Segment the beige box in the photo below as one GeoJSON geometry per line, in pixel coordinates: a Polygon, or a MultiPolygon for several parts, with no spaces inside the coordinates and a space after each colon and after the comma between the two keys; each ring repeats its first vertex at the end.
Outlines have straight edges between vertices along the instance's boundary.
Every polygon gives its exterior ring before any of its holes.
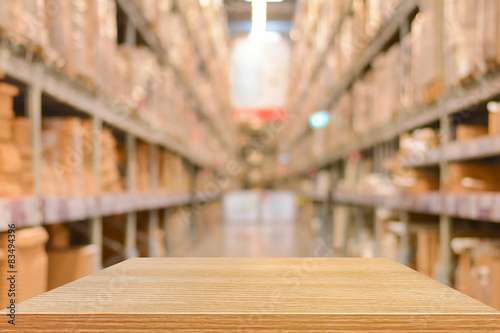
{"type": "Polygon", "coordinates": [[[460,193],[488,191],[500,191],[500,178],[498,175],[498,171],[500,170],[500,166],[495,165],[472,163],[453,163],[449,165],[448,172],[448,177],[445,186],[445,190],[449,192],[460,193]]]}
{"type": "MultiPolygon", "coordinates": [[[[17,304],[47,291],[48,259],[45,249],[45,244],[48,239],[48,235],[43,226],[15,231],[16,238],[15,242],[16,250],[16,263],[15,269],[17,270],[16,283],[16,293],[15,298],[17,304]]],[[[5,233],[0,236],[0,247],[6,255],[4,260],[1,261],[0,268],[2,272],[6,272],[10,270],[7,260],[8,251],[8,234],[5,233]]],[[[9,282],[4,277],[0,281],[0,307],[5,308],[9,303],[10,299],[8,298],[9,282]]]]}
{"type": "Polygon", "coordinates": [[[69,249],[57,249],[48,251],[49,264],[48,277],[48,289],[51,290],[58,287],[98,271],[99,266],[100,251],[98,245],[88,245],[86,246],[73,247],[69,249]]]}
{"type": "Polygon", "coordinates": [[[469,125],[461,124],[456,127],[456,141],[461,142],[467,141],[475,138],[483,136],[488,135],[488,127],[486,126],[474,125],[469,125]]]}
{"type": "Polygon", "coordinates": [[[488,131],[489,135],[500,135],[500,112],[489,112],[488,115],[488,131]]]}
{"type": "Polygon", "coordinates": [[[20,152],[18,148],[14,144],[10,143],[0,143],[0,173],[17,173],[21,171],[22,165],[22,160],[20,152]]]}
{"type": "Polygon", "coordinates": [[[436,278],[436,269],[438,265],[439,257],[439,231],[434,229],[430,230],[426,229],[417,232],[417,241],[416,264],[417,271],[430,277],[436,278]]]}
{"type": "Polygon", "coordinates": [[[0,141],[7,142],[11,141],[13,137],[12,125],[12,121],[9,119],[4,119],[0,118],[0,141]]]}

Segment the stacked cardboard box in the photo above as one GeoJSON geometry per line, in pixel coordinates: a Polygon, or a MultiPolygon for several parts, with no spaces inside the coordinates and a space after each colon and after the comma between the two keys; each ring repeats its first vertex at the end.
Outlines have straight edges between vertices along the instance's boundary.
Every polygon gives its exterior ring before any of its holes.
{"type": "Polygon", "coordinates": [[[18,196],[31,194],[33,189],[33,183],[31,137],[31,128],[29,119],[20,117],[15,117],[13,109],[13,99],[18,93],[18,88],[14,86],[4,83],[0,83],[0,182],[2,185],[0,191],[0,196],[14,197],[18,196]]]}
{"type": "Polygon", "coordinates": [[[65,249],[70,247],[71,241],[71,232],[69,228],[65,224],[61,223],[53,224],[45,226],[49,236],[48,242],[48,246],[52,249],[65,249]]]}
{"type": "Polygon", "coordinates": [[[178,256],[185,256],[190,248],[192,239],[191,228],[191,214],[189,210],[184,208],[174,208],[171,213],[170,218],[166,227],[166,232],[167,236],[170,241],[169,251],[170,250],[169,256],[177,257],[178,256]]]}
{"type": "MultiPolygon", "coordinates": [[[[38,227],[20,230],[16,230],[15,251],[16,259],[14,271],[17,271],[15,283],[15,297],[16,304],[43,293],[47,291],[48,259],[45,247],[48,238],[48,234],[43,227],[38,227]]],[[[7,252],[9,242],[8,239],[8,233],[2,233],[0,236],[0,247],[4,252],[4,257],[0,262],[0,268],[4,272],[12,270],[7,260],[9,252],[7,252]]],[[[10,287],[10,281],[3,277],[0,281],[0,308],[4,308],[9,305],[10,299],[8,295],[10,287]]]]}
{"type": "Polygon", "coordinates": [[[476,138],[483,136],[488,135],[488,128],[487,126],[475,125],[469,125],[461,124],[456,127],[456,141],[459,142],[463,142],[476,138]]]}
{"type": "Polygon", "coordinates": [[[108,129],[103,129],[102,133],[101,152],[101,179],[100,183],[101,187],[101,192],[106,193],[118,193],[124,191],[123,181],[119,169],[119,156],[117,142],[112,132],[108,129]]]}
{"type": "Polygon", "coordinates": [[[180,194],[190,193],[190,175],[180,156],[172,154],[166,151],[160,151],[160,158],[159,183],[159,189],[167,191],[171,193],[180,194]]]}
{"type": "Polygon", "coordinates": [[[498,165],[491,164],[471,163],[451,163],[448,168],[448,178],[446,179],[445,190],[449,192],[458,193],[478,192],[487,191],[500,191],[500,178],[498,175],[498,165]]]}
{"type": "Polygon", "coordinates": [[[500,109],[497,110],[496,108],[491,108],[488,113],[488,134],[491,135],[500,135],[500,109]]]}
{"type": "Polygon", "coordinates": [[[430,191],[434,191],[439,189],[439,171],[436,169],[416,169],[411,166],[415,163],[419,163],[429,150],[439,146],[439,135],[437,130],[430,128],[416,129],[412,134],[405,134],[400,137],[400,149],[394,159],[391,170],[394,184],[402,193],[419,194],[426,193],[430,191]]]}
{"type": "Polygon", "coordinates": [[[414,97],[413,104],[417,105],[429,103],[436,99],[442,93],[443,85],[443,75],[441,61],[441,51],[439,47],[441,38],[440,34],[435,32],[440,30],[441,18],[439,14],[439,2],[432,0],[423,0],[420,5],[420,12],[412,22],[411,34],[412,38],[411,70],[412,76],[411,80],[414,85],[414,97]]]}
{"type": "Polygon", "coordinates": [[[136,174],[135,178],[136,183],[135,186],[135,190],[139,192],[150,192],[150,177],[149,179],[150,171],[149,167],[150,163],[149,155],[150,157],[150,146],[147,144],[142,142],[137,144],[136,151],[136,163],[135,168],[136,174]]]}
{"type": "Polygon", "coordinates": [[[417,232],[417,241],[416,264],[416,268],[419,272],[435,279],[437,278],[437,269],[439,266],[439,231],[436,229],[427,229],[423,228],[417,232]]]}
{"type": "Polygon", "coordinates": [[[23,195],[27,195],[32,194],[34,180],[32,166],[32,153],[33,155],[31,139],[32,133],[31,121],[27,118],[21,117],[15,117],[13,124],[13,137],[16,144],[21,154],[22,161],[21,174],[20,176],[23,195]]]}
{"type": "Polygon", "coordinates": [[[452,242],[452,247],[454,251],[458,256],[457,266],[455,272],[455,288],[460,291],[480,301],[497,309],[500,309],[500,244],[497,239],[463,238],[455,238],[452,242]]]}
{"type": "Polygon", "coordinates": [[[131,109],[136,111],[141,116],[147,109],[148,102],[152,98],[151,94],[153,90],[147,88],[155,86],[161,79],[159,70],[157,66],[156,58],[150,50],[144,47],[137,48],[126,46],[121,46],[118,48],[117,59],[118,76],[121,80],[116,80],[117,92],[120,100],[128,105],[131,109]]]}
{"type": "Polygon", "coordinates": [[[85,131],[80,118],[72,117],[55,117],[51,118],[44,118],[42,122],[42,196],[78,196],[86,194],[95,194],[96,190],[95,183],[90,170],[84,170],[90,167],[89,163],[85,163],[85,156],[89,154],[84,149],[84,135],[85,131]]]}
{"type": "Polygon", "coordinates": [[[477,51],[479,62],[477,66],[479,70],[483,72],[492,69],[497,68],[500,63],[500,5],[498,1],[494,0],[477,0],[477,51]]]}
{"type": "Polygon", "coordinates": [[[45,10],[45,1],[3,1],[0,5],[0,31],[8,32],[8,36],[15,41],[31,48],[38,52],[42,49],[46,48],[47,40],[47,33],[44,27],[48,19],[48,10],[45,10]]]}
{"type": "Polygon", "coordinates": [[[463,80],[468,78],[473,75],[476,70],[477,58],[477,18],[475,14],[477,10],[477,1],[458,0],[454,1],[444,1],[444,13],[445,23],[444,27],[446,35],[445,44],[443,52],[447,55],[445,64],[446,68],[446,82],[447,86],[453,86],[457,85],[463,80]]]}
{"type": "Polygon", "coordinates": [[[48,251],[48,291],[68,283],[96,272],[99,268],[99,258],[100,250],[98,245],[87,245],[85,246],[75,246],[66,248],[52,249],[48,251]]]}
{"type": "Polygon", "coordinates": [[[211,202],[204,205],[199,212],[197,220],[197,224],[198,234],[202,236],[210,237],[210,233],[214,231],[216,227],[222,223],[222,208],[220,202],[211,202]]]}

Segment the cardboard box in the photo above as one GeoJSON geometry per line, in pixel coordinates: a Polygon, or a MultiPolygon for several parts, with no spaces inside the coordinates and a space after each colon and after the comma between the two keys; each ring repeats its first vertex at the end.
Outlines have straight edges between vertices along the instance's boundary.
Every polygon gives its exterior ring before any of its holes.
{"type": "Polygon", "coordinates": [[[99,267],[100,250],[98,246],[93,244],[85,246],[73,247],[69,249],[57,249],[48,251],[49,264],[48,279],[48,289],[50,290],[91,274],[97,271],[99,267]]]}
{"type": "Polygon", "coordinates": [[[490,273],[491,293],[490,306],[500,311],[500,258],[496,257],[490,264],[490,269],[489,267],[490,273]]]}
{"type": "Polygon", "coordinates": [[[469,125],[461,124],[456,127],[456,141],[459,142],[463,142],[479,137],[483,136],[488,135],[488,126],[474,125],[469,125]]]}
{"type": "Polygon", "coordinates": [[[32,129],[31,122],[29,118],[21,117],[16,117],[13,122],[12,127],[13,135],[13,139],[16,144],[21,152],[22,156],[30,156],[31,158],[32,152],[32,145],[31,141],[32,137],[32,129]]]}
{"type": "Polygon", "coordinates": [[[489,135],[500,135],[500,112],[488,112],[488,131],[489,135]]]}
{"type": "Polygon", "coordinates": [[[13,98],[18,95],[19,89],[15,86],[5,83],[0,83],[0,118],[9,119],[14,119],[13,102],[13,98]]]}
{"type": "Polygon", "coordinates": [[[0,118],[0,141],[8,142],[12,140],[13,135],[12,126],[12,121],[7,119],[4,119],[0,118]]]}
{"type": "Polygon", "coordinates": [[[425,229],[417,231],[417,241],[416,264],[417,271],[430,277],[436,278],[436,270],[438,266],[439,260],[439,231],[432,229],[425,229]]]}
{"type": "Polygon", "coordinates": [[[22,165],[22,161],[21,154],[19,150],[15,144],[11,143],[0,143],[0,173],[17,173],[21,171],[22,165]]]}
{"type": "Polygon", "coordinates": [[[449,192],[459,193],[491,191],[500,191],[500,176],[498,173],[500,167],[496,165],[473,163],[453,163],[449,165],[448,172],[448,177],[445,184],[445,190],[449,192]]]}
{"type": "Polygon", "coordinates": [[[439,190],[440,183],[438,179],[417,178],[415,181],[415,185],[411,187],[410,186],[409,192],[412,194],[424,194],[432,191],[436,191],[439,190]]]}
{"type": "Polygon", "coordinates": [[[65,225],[61,223],[62,224],[51,224],[46,227],[49,235],[49,245],[51,249],[66,249],[70,247],[71,241],[71,233],[69,229],[65,225]]]}
{"type": "Polygon", "coordinates": [[[471,295],[472,282],[471,275],[471,271],[472,259],[470,250],[466,249],[463,253],[460,254],[458,258],[457,267],[455,273],[455,288],[459,291],[467,295],[471,295]]]}
{"type": "Polygon", "coordinates": [[[23,195],[22,181],[19,174],[0,174],[0,197],[8,197],[10,198],[15,197],[19,197],[23,195]]]}
{"type": "MultiPolygon", "coordinates": [[[[43,227],[36,227],[16,231],[16,267],[17,271],[16,290],[16,304],[24,301],[47,291],[48,259],[45,249],[45,244],[48,239],[48,235],[46,231],[43,227]]],[[[0,307],[5,308],[9,303],[8,293],[9,285],[7,279],[0,279],[0,307]]],[[[0,236],[0,249],[8,249],[8,237],[6,232],[0,236]]],[[[8,271],[7,260],[2,260],[0,269],[4,272],[8,271]]]]}

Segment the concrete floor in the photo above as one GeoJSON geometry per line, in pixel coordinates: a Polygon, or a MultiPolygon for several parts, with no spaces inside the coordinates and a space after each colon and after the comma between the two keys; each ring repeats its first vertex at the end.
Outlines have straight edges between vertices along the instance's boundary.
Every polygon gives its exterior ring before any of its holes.
{"type": "Polygon", "coordinates": [[[329,256],[326,243],[315,235],[316,234],[304,225],[306,224],[293,221],[259,222],[239,221],[226,221],[225,223],[212,230],[210,235],[205,235],[201,241],[195,245],[187,256],[190,257],[296,257],[329,256]]]}

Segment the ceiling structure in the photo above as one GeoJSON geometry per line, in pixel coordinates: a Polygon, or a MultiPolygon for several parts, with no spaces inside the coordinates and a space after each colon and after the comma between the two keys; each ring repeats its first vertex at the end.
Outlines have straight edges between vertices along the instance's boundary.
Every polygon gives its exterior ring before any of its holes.
{"type": "MultiPolygon", "coordinates": [[[[267,2],[267,12],[268,30],[273,31],[288,32],[291,28],[292,22],[295,14],[296,0],[284,0],[280,2],[267,2]]],[[[241,0],[225,0],[224,2],[228,18],[229,30],[232,32],[247,32],[251,29],[252,7],[252,2],[241,0]]]]}

